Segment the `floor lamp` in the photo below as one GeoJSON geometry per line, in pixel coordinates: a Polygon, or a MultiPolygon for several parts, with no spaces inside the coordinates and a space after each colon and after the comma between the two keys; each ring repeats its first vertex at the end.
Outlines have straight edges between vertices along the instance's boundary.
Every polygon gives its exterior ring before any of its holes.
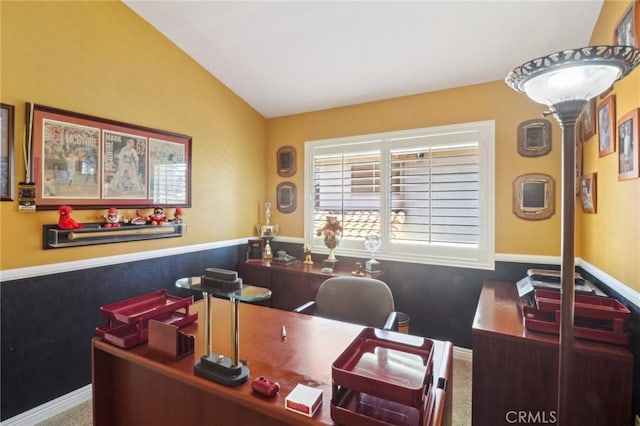
{"type": "Polygon", "coordinates": [[[559,344],[559,372],[557,425],[571,425],[571,419],[568,411],[570,370],[573,351],[574,309],[575,305],[574,280],[575,257],[574,246],[575,182],[575,152],[577,123],[587,102],[610,88],[614,83],[629,74],[640,62],[640,50],[629,46],[590,46],[582,48],[562,51],[532,60],[516,68],[507,75],[506,82],[511,88],[526,95],[534,101],[548,106],[552,115],[556,118],[562,130],[562,185],[561,252],[561,316],[559,344]]]}

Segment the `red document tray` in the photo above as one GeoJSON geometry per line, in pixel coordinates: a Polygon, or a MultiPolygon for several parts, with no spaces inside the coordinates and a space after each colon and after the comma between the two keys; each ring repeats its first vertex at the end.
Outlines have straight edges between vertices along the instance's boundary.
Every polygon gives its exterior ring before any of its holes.
{"type": "Polygon", "coordinates": [[[142,295],[120,301],[100,308],[102,315],[108,319],[108,325],[96,327],[96,335],[101,338],[123,348],[129,348],[148,341],[148,320],[154,319],[180,327],[194,322],[197,318],[197,313],[189,315],[189,307],[193,302],[193,296],[184,298],[168,295],[165,289],[161,289],[142,295]],[[177,312],[183,308],[184,312],[177,312]]]}
{"type": "MultiPolygon", "coordinates": [[[[128,324],[117,322],[112,324],[101,326],[96,328],[96,336],[117,346],[127,349],[138,345],[148,341],[148,321],[141,327],[137,324],[128,324]]],[[[198,316],[197,311],[195,314],[187,315],[177,312],[162,315],[153,319],[180,327],[194,322],[198,316]]]]}
{"type": "Polygon", "coordinates": [[[399,425],[410,426],[420,426],[430,424],[434,412],[435,404],[430,392],[423,407],[417,408],[387,400],[363,393],[341,388],[331,401],[331,417],[338,424],[356,426],[395,426],[399,425]]]}
{"type": "MultiPolygon", "coordinates": [[[[574,317],[574,337],[584,339],[626,346],[630,343],[630,335],[624,329],[624,321],[620,318],[615,318],[611,320],[593,319],[582,317],[574,317]]],[[[542,311],[530,306],[523,306],[523,319],[526,330],[536,331],[558,335],[560,331],[560,311],[551,312],[547,311],[542,311]]]]}
{"type": "Polygon", "coordinates": [[[332,378],[334,391],[341,387],[413,407],[423,407],[425,395],[432,383],[433,355],[432,348],[433,344],[430,340],[408,335],[366,327],[332,364],[332,378]]]}
{"type": "Polygon", "coordinates": [[[161,289],[142,295],[120,301],[100,308],[102,314],[105,318],[112,319],[122,323],[131,324],[141,320],[147,320],[163,314],[172,312],[177,309],[181,308],[185,308],[188,315],[188,306],[193,303],[193,296],[184,298],[168,295],[166,290],[161,289]]]}
{"type": "MultiPolygon", "coordinates": [[[[618,318],[626,321],[630,316],[630,311],[617,300],[613,298],[575,294],[575,301],[574,316],[581,317],[596,319],[611,320],[618,318]]],[[[539,289],[535,291],[535,299],[538,310],[554,312],[560,310],[561,303],[561,295],[559,291],[541,290],[539,289]]]]}

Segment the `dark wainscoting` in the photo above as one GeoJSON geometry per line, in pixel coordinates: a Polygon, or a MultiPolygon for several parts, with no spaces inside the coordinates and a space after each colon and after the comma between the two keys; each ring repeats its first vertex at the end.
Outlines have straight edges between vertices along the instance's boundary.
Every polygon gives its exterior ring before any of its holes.
{"type": "MultiPolygon", "coordinates": [[[[177,278],[202,274],[206,267],[236,269],[246,256],[246,245],[234,246],[128,263],[3,282],[1,286],[1,417],[5,420],[89,384],[91,380],[90,342],[97,326],[105,323],[99,312],[101,306],[164,287],[172,294],[184,297],[191,295],[188,291],[175,288],[174,283],[177,278]]],[[[452,341],[458,347],[471,348],[471,328],[482,283],[486,280],[516,281],[523,277],[529,268],[558,268],[552,265],[497,262],[495,271],[489,271],[384,261],[385,279],[394,294],[397,309],[410,315],[411,334],[452,341]]],[[[632,347],[635,355],[634,410],[638,410],[638,363],[640,327],[636,311],[632,325],[634,334],[632,347]]],[[[274,253],[282,249],[297,257],[302,258],[302,245],[293,243],[272,243],[274,253]]],[[[367,259],[341,258],[344,263],[363,262],[367,259]]],[[[317,255],[313,261],[321,262],[325,256],[317,255]]]]}
{"type": "Polygon", "coordinates": [[[91,365],[90,342],[95,335],[95,327],[106,323],[105,319],[100,315],[99,307],[127,298],[164,288],[171,294],[182,297],[192,296],[192,292],[174,287],[175,280],[181,277],[201,275],[208,266],[235,270],[239,259],[245,260],[246,247],[227,247],[128,263],[3,282],[0,295],[1,305],[1,420],[7,419],[87,385],[91,382],[91,365]]]}
{"type": "MultiPolygon", "coordinates": [[[[406,313],[410,318],[410,334],[451,341],[458,347],[471,348],[472,342],[471,329],[482,285],[485,280],[494,280],[515,282],[526,276],[526,271],[531,268],[559,269],[557,265],[551,265],[505,262],[497,262],[493,271],[419,264],[381,260],[385,281],[391,288],[397,310],[406,313]]],[[[271,244],[273,252],[284,250],[295,257],[302,258],[302,246],[298,244],[275,242],[271,244]]],[[[337,256],[342,265],[354,265],[357,261],[364,265],[366,258],[349,258],[337,256]]],[[[327,255],[313,255],[314,262],[321,263],[327,255]]]]}

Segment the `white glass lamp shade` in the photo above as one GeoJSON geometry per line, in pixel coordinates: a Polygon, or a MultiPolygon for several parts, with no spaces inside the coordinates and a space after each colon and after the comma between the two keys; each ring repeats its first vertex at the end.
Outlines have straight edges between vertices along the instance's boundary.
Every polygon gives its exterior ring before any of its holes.
{"type": "Polygon", "coordinates": [[[640,62],[640,50],[629,46],[591,46],[578,49],[563,51],[532,60],[513,70],[506,78],[507,84],[516,90],[525,94],[536,102],[550,106],[567,101],[582,100],[587,101],[605,91],[616,81],[631,72],[640,62]]]}
{"type": "Polygon", "coordinates": [[[539,74],[524,82],[523,89],[527,96],[536,102],[550,106],[564,101],[579,100],[587,101],[608,89],[621,75],[621,69],[615,66],[594,64],[582,64],[563,68],[539,74]]]}

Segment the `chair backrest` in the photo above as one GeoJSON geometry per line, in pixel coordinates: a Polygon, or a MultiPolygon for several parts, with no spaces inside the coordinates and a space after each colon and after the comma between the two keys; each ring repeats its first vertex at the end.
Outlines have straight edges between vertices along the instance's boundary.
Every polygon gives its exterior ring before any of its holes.
{"type": "Polygon", "coordinates": [[[332,277],[323,282],[318,291],[316,297],[315,314],[319,316],[362,325],[382,328],[389,314],[395,310],[393,296],[388,286],[382,281],[366,277],[350,277],[332,277]]]}

